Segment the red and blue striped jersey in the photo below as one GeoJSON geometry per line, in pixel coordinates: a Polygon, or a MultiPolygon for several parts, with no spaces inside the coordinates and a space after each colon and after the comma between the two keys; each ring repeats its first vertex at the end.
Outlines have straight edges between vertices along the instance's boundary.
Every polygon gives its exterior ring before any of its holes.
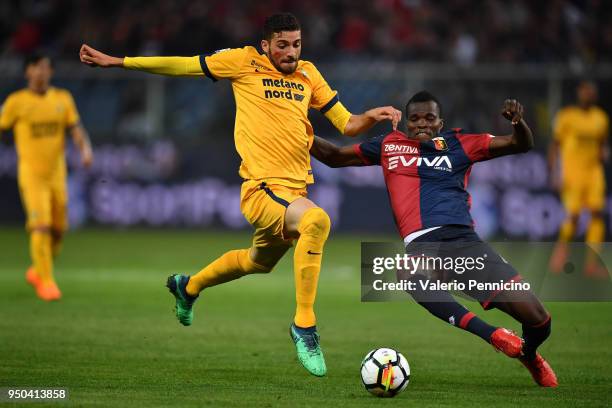
{"type": "Polygon", "coordinates": [[[402,132],[396,131],[370,139],[354,146],[356,152],[366,165],[380,165],[382,168],[396,224],[402,237],[419,230],[442,225],[474,225],[470,213],[470,196],[466,189],[471,168],[473,163],[490,159],[489,146],[493,136],[489,134],[464,134],[460,128],[442,133],[437,137],[425,142],[409,138],[402,132]]]}

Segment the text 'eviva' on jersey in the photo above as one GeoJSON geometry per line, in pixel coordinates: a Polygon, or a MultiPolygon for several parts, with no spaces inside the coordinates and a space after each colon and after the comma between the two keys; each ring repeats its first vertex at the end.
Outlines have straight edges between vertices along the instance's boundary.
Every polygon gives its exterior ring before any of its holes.
{"type": "Polygon", "coordinates": [[[407,157],[404,155],[400,156],[393,156],[388,159],[388,169],[391,170],[397,168],[398,166],[407,167],[414,166],[418,167],[425,166],[430,167],[436,170],[448,171],[452,171],[452,165],[448,155],[434,157],[430,158],[426,157],[407,157]]]}

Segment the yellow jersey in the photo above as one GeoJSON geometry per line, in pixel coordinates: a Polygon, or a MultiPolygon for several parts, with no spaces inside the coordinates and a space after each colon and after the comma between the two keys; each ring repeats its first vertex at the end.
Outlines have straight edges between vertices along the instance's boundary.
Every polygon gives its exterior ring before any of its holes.
{"type": "Polygon", "coordinates": [[[602,144],[608,136],[609,126],[609,117],[601,108],[594,106],[587,109],[583,109],[577,106],[570,106],[559,111],[555,119],[554,128],[554,137],[560,146],[562,174],[566,176],[577,173],[582,174],[589,174],[595,169],[602,166],[602,144]]]}
{"type": "Polygon", "coordinates": [[[247,46],[243,48],[221,50],[209,56],[179,57],[125,57],[123,67],[170,75],[204,75],[213,80],[230,79],[236,104],[234,136],[236,148],[242,160],[239,173],[244,180],[264,180],[268,183],[300,188],[314,182],[310,162],[309,150],[313,142],[313,129],[307,117],[310,106],[324,113],[337,128],[343,130],[351,115],[338,101],[337,93],[331,89],[315,66],[311,62],[299,60],[296,72],[288,75],[279,72],[264,54],[260,54],[253,46],[247,46]]]}
{"type": "Polygon", "coordinates": [[[71,94],[67,90],[50,87],[45,94],[38,94],[26,88],[10,94],[3,105],[0,115],[0,129],[7,130],[13,127],[18,163],[18,176],[20,183],[34,178],[51,182],[62,181],[66,178],[65,145],[65,128],[76,125],[79,121],[79,115],[71,94]]]}

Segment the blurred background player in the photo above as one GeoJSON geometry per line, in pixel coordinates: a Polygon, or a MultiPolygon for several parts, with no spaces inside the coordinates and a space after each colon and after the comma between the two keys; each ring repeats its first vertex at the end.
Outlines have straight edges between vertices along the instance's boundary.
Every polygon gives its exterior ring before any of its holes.
{"type": "Polygon", "coordinates": [[[0,117],[0,131],[13,130],[18,161],[18,181],[21,198],[27,221],[27,229],[30,234],[30,249],[32,265],[26,272],[26,280],[35,288],[37,296],[46,301],[60,300],[61,293],[55,281],[53,271],[53,261],[60,251],[63,235],[67,228],[67,198],[65,148],[65,134],[67,129],[80,153],[82,163],[86,168],[91,165],[93,158],[90,142],[86,131],[80,123],[79,115],[70,91],[50,86],[53,70],[50,58],[43,55],[34,54],[26,58],[24,68],[27,87],[9,95],[3,105],[0,117]]]}
{"type": "Polygon", "coordinates": [[[554,124],[554,139],[549,148],[549,161],[551,180],[554,189],[560,192],[561,199],[566,211],[566,218],[560,230],[557,244],[550,260],[550,269],[557,273],[562,270],[569,254],[568,242],[574,238],[580,214],[586,209],[590,215],[587,227],[585,240],[595,252],[588,252],[585,265],[585,275],[607,277],[605,269],[599,266],[596,255],[605,236],[605,226],[603,216],[606,188],[604,165],[608,160],[609,156],[608,138],[609,134],[609,118],[606,112],[597,105],[598,91],[595,83],[588,81],[581,81],[576,89],[577,104],[563,108],[557,114],[554,124]]]}
{"type": "Polygon", "coordinates": [[[182,325],[191,325],[193,317],[192,305],[202,290],[249,274],[270,272],[297,238],[294,254],[294,267],[297,308],[290,332],[296,347],[299,360],[310,373],[317,376],[325,375],[326,367],[317,332],[314,305],[324,245],[329,233],[331,224],[327,213],[307,198],[307,185],[314,182],[310,162],[309,148],[313,140],[313,130],[307,116],[309,107],[317,109],[343,134],[352,136],[368,130],[379,121],[392,120],[395,127],[402,113],[391,107],[376,108],[359,115],[353,115],[340,103],[336,92],[332,90],[312,63],[300,60],[302,42],[299,22],[291,13],[273,14],[265,20],[262,44],[263,55],[253,47],[220,50],[213,54],[188,57],[111,57],[83,44],[80,51],[80,61],[92,66],[117,67],[175,76],[205,76],[212,80],[230,79],[236,102],[235,144],[242,161],[239,173],[244,180],[241,191],[241,212],[255,229],[251,248],[227,252],[193,276],[172,275],[166,283],[176,299],[176,314],[182,325]]]}
{"type": "MultiPolygon", "coordinates": [[[[396,223],[409,254],[423,254],[443,258],[484,259],[484,268],[463,274],[449,271],[451,278],[443,277],[443,282],[455,279],[468,285],[470,279],[480,282],[517,282],[522,279],[518,272],[476,234],[470,212],[471,199],[466,187],[473,164],[501,156],[526,152],[534,146],[533,134],[523,118],[523,107],[517,100],[506,100],[502,109],[502,115],[513,124],[512,135],[468,134],[457,128],[440,133],[443,126],[440,101],[428,92],[423,91],[414,95],[406,104],[407,134],[397,131],[371,139],[359,144],[340,148],[316,136],[311,151],[314,157],[331,167],[378,165],[382,167],[391,205],[396,223]],[[430,243],[437,243],[432,253],[430,243]]],[[[509,357],[518,358],[529,371],[537,384],[546,387],[557,387],[555,372],[536,349],[550,336],[552,318],[532,291],[510,291],[464,290],[463,292],[479,302],[485,310],[496,308],[510,315],[522,324],[523,339],[503,328],[490,325],[464,307],[447,291],[422,288],[421,284],[432,277],[411,273],[398,272],[399,278],[419,283],[409,293],[418,303],[433,315],[444,321],[478,336],[509,357]]]]}

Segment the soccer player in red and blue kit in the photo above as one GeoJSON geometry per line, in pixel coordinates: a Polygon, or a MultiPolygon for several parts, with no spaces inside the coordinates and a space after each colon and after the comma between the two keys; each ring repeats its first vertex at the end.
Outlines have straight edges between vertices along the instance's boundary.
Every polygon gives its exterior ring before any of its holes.
{"type": "MultiPolygon", "coordinates": [[[[479,281],[494,282],[517,282],[522,278],[511,266],[475,233],[470,212],[470,197],[466,188],[471,167],[474,163],[505,155],[527,152],[533,147],[533,135],[523,118],[523,107],[517,100],[505,100],[502,115],[512,123],[513,131],[511,135],[495,136],[488,134],[468,134],[457,128],[442,132],[441,106],[438,100],[428,92],[423,91],[414,95],[406,105],[407,134],[396,131],[351,146],[339,147],[317,136],[310,152],[314,157],[330,167],[377,165],[382,167],[396,223],[409,253],[416,254],[420,243],[433,243],[458,244],[456,251],[462,255],[486,254],[485,273],[477,276],[479,281]]],[[[498,308],[522,323],[522,338],[506,329],[489,325],[456,301],[450,293],[442,290],[425,290],[418,284],[415,290],[408,291],[414,299],[436,317],[477,335],[508,356],[519,359],[529,370],[538,385],[552,388],[558,385],[555,373],[536,349],[549,337],[551,330],[551,317],[539,300],[531,291],[489,291],[469,290],[464,292],[481,303],[484,309],[498,308]]],[[[411,277],[421,279],[423,275],[417,274],[411,277]]]]}

